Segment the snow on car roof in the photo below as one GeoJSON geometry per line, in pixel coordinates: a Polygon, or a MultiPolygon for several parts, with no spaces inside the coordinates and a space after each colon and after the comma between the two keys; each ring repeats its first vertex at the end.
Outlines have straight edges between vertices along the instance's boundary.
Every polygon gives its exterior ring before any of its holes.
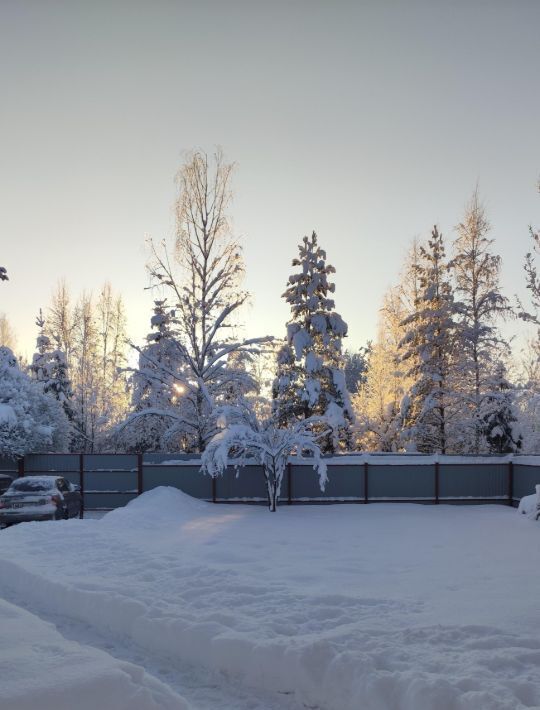
{"type": "Polygon", "coordinates": [[[60,476],[49,476],[43,475],[37,476],[29,475],[14,480],[12,484],[17,484],[21,482],[35,482],[36,484],[47,485],[47,484],[52,485],[60,478],[63,478],[60,476]]]}

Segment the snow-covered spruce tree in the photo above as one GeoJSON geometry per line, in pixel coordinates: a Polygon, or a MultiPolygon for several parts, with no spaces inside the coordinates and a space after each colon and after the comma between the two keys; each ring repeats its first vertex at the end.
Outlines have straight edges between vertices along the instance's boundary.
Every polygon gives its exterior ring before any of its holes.
{"type": "MultiPolygon", "coordinates": [[[[234,317],[248,298],[248,293],[240,289],[244,268],[240,244],[231,233],[227,210],[231,197],[230,183],[233,165],[225,163],[221,152],[216,152],[212,166],[205,152],[194,152],[178,172],[179,197],[177,203],[177,233],[175,247],[172,253],[164,241],[159,247],[150,241],[152,258],[148,269],[155,285],[161,288],[173,304],[170,314],[171,335],[176,353],[174,369],[162,364],[157,366],[164,382],[171,381],[178,394],[177,407],[141,411],[131,414],[131,419],[158,413],[170,419],[170,429],[166,435],[174,443],[174,448],[194,452],[203,451],[216,432],[214,409],[230,397],[231,389],[238,387],[243,391],[254,386],[253,379],[244,366],[238,367],[242,355],[248,357],[258,352],[271,338],[242,339],[234,335],[234,317]]],[[[152,358],[140,347],[133,345],[142,357],[152,362],[152,358]]]]}
{"type": "Polygon", "coordinates": [[[411,366],[406,374],[414,380],[406,402],[405,425],[410,431],[417,450],[426,453],[447,453],[450,433],[449,428],[454,415],[455,397],[451,382],[453,362],[456,343],[455,303],[449,276],[449,267],[446,261],[443,239],[435,225],[426,247],[420,247],[420,261],[416,267],[420,285],[415,311],[402,321],[407,330],[401,345],[403,349],[402,359],[405,363],[411,358],[411,366]]]}
{"type": "Polygon", "coordinates": [[[352,399],[356,415],[356,448],[363,450],[388,452],[399,451],[402,447],[401,436],[403,423],[401,413],[401,404],[407,388],[407,379],[404,367],[400,360],[399,346],[404,334],[401,323],[406,314],[397,289],[393,288],[385,296],[379,322],[377,337],[369,355],[365,379],[352,399]]]}
{"type": "Polygon", "coordinates": [[[496,321],[510,313],[508,300],[500,293],[500,277],[501,257],[491,252],[493,240],[488,237],[490,226],[479,198],[478,190],[475,190],[467,207],[463,221],[457,227],[457,237],[454,243],[454,253],[451,266],[455,281],[456,297],[459,308],[459,345],[460,361],[457,367],[459,371],[461,420],[462,430],[460,438],[463,453],[479,453],[487,448],[482,436],[483,423],[481,418],[482,400],[487,393],[487,382],[507,346],[500,334],[496,321]]]}
{"type": "Polygon", "coordinates": [[[171,315],[166,300],[155,300],[151,324],[152,331],[146,337],[147,344],[140,350],[138,368],[132,371],[132,408],[135,413],[144,412],[146,416],[130,417],[118,427],[117,437],[117,445],[127,450],[140,452],[151,451],[167,451],[170,444],[174,447],[173,429],[171,425],[175,421],[178,410],[178,392],[175,388],[175,378],[170,374],[182,369],[182,363],[178,361],[179,351],[175,344],[171,326],[171,315]],[[164,437],[168,433],[172,443],[164,437]]]}
{"type": "Polygon", "coordinates": [[[32,380],[19,366],[17,360],[12,351],[5,347],[0,347],[0,455],[9,458],[17,458],[27,453],[51,450],[56,451],[65,451],[68,441],[69,423],[60,402],[53,396],[44,392],[41,384],[32,380]]]}
{"type": "Polygon", "coordinates": [[[486,382],[486,391],[483,397],[480,415],[482,425],[482,434],[487,444],[488,453],[497,454],[515,453],[520,451],[523,443],[519,423],[519,415],[515,401],[515,389],[506,376],[506,369],[503,363],[499,362],[495,367],[493,374],[486,382]]]}
{"type": "Polygon", "coordinates": [[[357,392],[359,388],[366,380],[366,375],[369,359],[371,353],[372,345],[370,340],[366,346],[361,348],[356,351],[345,350],[343,357],[343,369],[345,377],[345,381],[348,392],[352,394],[357,392]]]}
{"type": "Polygon", "coordinates": [[[278,354],[277,373],[273,388],[274,412],[280,426],[285,427],[302,420],[318,417],[326,421],[319,426],[327,429],[330,424],[331,430],[321,445],[326,453],[350,446],[350,427],[354,417],[343,369],[342,339],[347,336],[347,325],[335,310],[335,302],[329,295],[335,291],[335,285],[327,278],[336,271],[334,267],[326,263],[326,252],[318,245],[317,236],[314,231],[311,237],[305,237],[299,247],[299,257],[293,260],[292,265],[299,267],[299,271],[290,276],[283,296],[291,308],[291,318],[287,324],[287,342],[278,354]]]}
{"type": "Polygon", "coordinates": [[[44,392],[52,395],[60,402],[69,421],[73,421],[74,415],[72,407],[73,392],[68,374],[67,360],[64,353],[53,346],[50,339],[45,330],[45,322],[41,308],[36,321],[39,331],[36,343],[37,352],[33,356],[30,371],[33,378],[42,385],[44,392]]]}
{"type": "Polygon", "coordinates": [[[213,438],[206,447],[202,457],[202,471],[214,477],[223,474],[229,464],[238,468],[247,465],[260,464],[264,474],[270,512],[275,512],[288,459],[292,454],[300,457],[309,454],[319,478],[320,489],[324,491],[327,480],[327,468],[313,434],[308,428],[309,422],[296,422],[288,428],[280,428],[273,417],[263,421],[259,421],[251,408],[237,407],[226,407],[222,409],[219,421],[223,428],[213,438]]]}

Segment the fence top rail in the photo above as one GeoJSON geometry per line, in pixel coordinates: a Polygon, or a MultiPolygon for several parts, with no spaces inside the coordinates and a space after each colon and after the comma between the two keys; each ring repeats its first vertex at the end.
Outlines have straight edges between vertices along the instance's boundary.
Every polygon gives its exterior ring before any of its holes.
{"type": "MultiPolygon", "coordinates": [[[[380,452],[368,453],[355,452],[327,456],[323,457],[328,466],[345,466],[367,464],[375,466],[432,466],[437,463],[445,465],[488,465],[513,463],[517,465],[532,466],[540,466],[540,455],[469,455],[465,456],[451,455],[431,455],[412,453],[388,453],[380,452]]],[[[140,455],[144,466],[194,466],[201,467],[201,456],[197,454],[186,454],[182,453],[174,454],[140,454],[120,453],[82,454],[78,452],[39,452],[28,454],[23,458],[30,464],[29,457],[69,457],[78,458],[82,456],[85,462],[91,463],[93,459],[100,457],[104,458],[115,457],[129,457],[133,459],[133,468],[118,468],[113,470],[135,470],[140,455]],[[153,460],[151,456],[156,456],[157,460],[153,460]],[[158,460],[161,456],[165,460],[158,460]]],[[[288,463],[298,466],[313,466],[313,459],[308,457],[291,456],[288,463]]],[[[244,465],[259,465],[259,461],[246,459],[244,465]]],[[[93,470],[110,470],[114,467],[97,467],[93,470]]],[[[231,459],[229,465],[233,466],[238,463],[231,459]]],[[[17,461],[13,460],[14,466],[17,461]]]]}

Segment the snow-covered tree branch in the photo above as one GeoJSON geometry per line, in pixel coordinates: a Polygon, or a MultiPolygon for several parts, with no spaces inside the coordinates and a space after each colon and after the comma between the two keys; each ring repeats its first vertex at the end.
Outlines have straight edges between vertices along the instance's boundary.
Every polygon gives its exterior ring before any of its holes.
{"type": "Polygon", "coordinates": [[[220,415],[222,430],[216,434],[208,445],[202,457],[202,471],[214,477],[223,474],[229,464],[238,468],[250,464],[258,464],[262,466],[267,490],[269,511],[275,512],[288,459],[292,454],[300,457],[310,455],[314,470],[318,473],[320,487],[323,492],[327,481],[327,468],[313,434],[304,422],[299,422],[288,428],[279,428],[273,418],[259,421],[254,413],[247,408],[239,407],[222,408],[220,415]]]}

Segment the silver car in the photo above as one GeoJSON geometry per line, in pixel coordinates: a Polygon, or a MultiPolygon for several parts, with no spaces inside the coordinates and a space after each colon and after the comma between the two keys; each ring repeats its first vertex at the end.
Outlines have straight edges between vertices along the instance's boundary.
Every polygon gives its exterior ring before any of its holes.
{"type": "Polygon", "coordinates": [[[5,527],[15,523],[39,520],[57,520],[80,516],[82,508],[82,499],[79,486],[75,486],[60,476],[26,476],[14,480],[4,494],[0,496],[0,527],[5,527]]]}

